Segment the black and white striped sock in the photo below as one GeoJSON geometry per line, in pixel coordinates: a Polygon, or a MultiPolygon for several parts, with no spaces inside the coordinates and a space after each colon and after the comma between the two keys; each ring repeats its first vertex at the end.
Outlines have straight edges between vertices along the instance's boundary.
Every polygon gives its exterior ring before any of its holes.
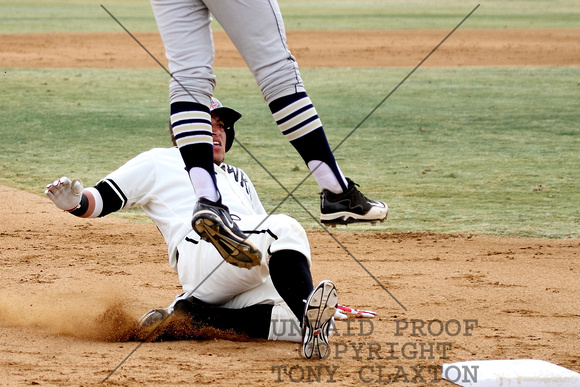
{"type": "Polygon", "coordinates": [[[220,199],[214,172],[213,151],[213,143],[211,119],[209,108],[204,105],[192,102],[175,102],[171,104],[171,123],[172,131],[188,172],[195,191],[198,198],[204,197],[214,202],[220,199]]]}
{"type": "Polygon", "coordinates": [[[276,99],[269,104],[270,109],[274,118],[282,133],[295,148],[301,156],[313,174],[320,187],[339,194],[348,188],[346,180],[336,162],[329,145],[319,115],[305,91],[276,99]]]}

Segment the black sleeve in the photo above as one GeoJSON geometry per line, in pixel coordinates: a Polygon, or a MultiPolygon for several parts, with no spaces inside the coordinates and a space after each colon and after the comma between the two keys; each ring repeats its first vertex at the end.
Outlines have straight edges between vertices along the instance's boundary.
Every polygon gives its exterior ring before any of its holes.
{"type": "Polygon", "coordinates": [[[95,187],[99,192],[102,198],[103,204],[103,208],[99,217],[102,217],[116,211],[120,210],[125,206],[127,202],[127,198],[123,192],[113,180],[109,179],[105,179],[98,182],[95,187]]]}
{"type": "Polygon", "coordinates": [[[84,215],[87,211],[89,206],[89,201],[87,197],[83,194],[82,195],[81,200],[78,208],[72,211],[70,211],[70,213],[78,217],[80,217],[84,215]]]}

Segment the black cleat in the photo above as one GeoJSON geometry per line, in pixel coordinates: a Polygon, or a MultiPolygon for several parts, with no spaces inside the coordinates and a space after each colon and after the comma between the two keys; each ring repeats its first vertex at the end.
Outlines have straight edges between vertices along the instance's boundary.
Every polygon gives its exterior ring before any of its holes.
{"type": "Polygon", "coordinates": [[[336,288],[331,281],[326,280],[321,282],[312,292],[306,302],[302,331],[303,341],[302,348],[305,357],[309,359],[315,357],[321,359],[327,358],[330,354],[330,348],[328,341],[333,323],[333,318],[335,314],[338,301],[336,288]]]}
{"type": "Polygon", "coordinates": [[[260,264],[261,260],[261,253],[257,247],[238,227],[233,221],[229,213],[228,207],[220,203],[215,203],[201,197],[194,208],[192,223],[192,227],[200,236],[204,240],[210,243],[214,246],[225,261],[235,266],[249,269],[260,264]]]}
{"type": "Polygon", "coordinates": [[[347,224],[362,222],[369,222],[374,223],[378,221],[382,222],[386,219],[388,212],[388,207],[385,203],[371,200],[367,198],[356,188],[358,185],[348,178],[346,179],[349,185],[348,190],[338,195],[327,190],[323,190],[321,194],[321,222],[328,225],[347,224]]]}

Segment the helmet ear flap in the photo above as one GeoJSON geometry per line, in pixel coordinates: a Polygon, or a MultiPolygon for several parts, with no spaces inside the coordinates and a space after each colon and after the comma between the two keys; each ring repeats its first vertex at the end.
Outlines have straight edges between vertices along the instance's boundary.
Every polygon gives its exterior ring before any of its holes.
{"type": "Polygon", "coordinates": [[[235,138],[235,130],[233,124],[232,126],[228,128],[225,130],[226,136],[226,144],[225,151],[228,152],[232,146],[235,138]]]}

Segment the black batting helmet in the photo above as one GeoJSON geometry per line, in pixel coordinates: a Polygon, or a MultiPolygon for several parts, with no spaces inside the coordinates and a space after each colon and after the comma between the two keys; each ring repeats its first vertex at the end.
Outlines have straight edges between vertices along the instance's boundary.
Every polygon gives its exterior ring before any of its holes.
{"type": "Polygon", "coordinates": [[[210,107],[210,112],[217,114],[224,123],[225,127],[226,139],[226,143],[225,152],[229,151],[234,141],[235,135],[234,123],[239,120],[242,116],[240,113],[233,109],[226,107],[224,107],[218,99],[212,97],[210,107]]]}

